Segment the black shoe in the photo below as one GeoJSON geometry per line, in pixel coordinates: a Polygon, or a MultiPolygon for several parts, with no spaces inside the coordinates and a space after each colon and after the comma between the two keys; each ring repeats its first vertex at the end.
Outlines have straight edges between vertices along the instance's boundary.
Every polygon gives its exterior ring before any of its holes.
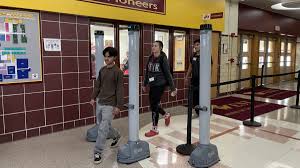
{"type": "Polygon", "coordinates": [[[198,117],[199,115],[199,110],[195,110],[195,111],[197,115],[198,117]]]}
{"type": "Polygon", "coordinates": [[[97,153],[95,153],[94,156],[94,162],[95,164],[99,164],[103,161],[102,160],[101,154],[97,153]]]}
{"type": "Polygon", "coordinates": [[[118,137],[112,140],[114,141],[111,143],[111,147],[113,148],[117,147],[120,141],[121,137],[121,136],[118,137]]]}

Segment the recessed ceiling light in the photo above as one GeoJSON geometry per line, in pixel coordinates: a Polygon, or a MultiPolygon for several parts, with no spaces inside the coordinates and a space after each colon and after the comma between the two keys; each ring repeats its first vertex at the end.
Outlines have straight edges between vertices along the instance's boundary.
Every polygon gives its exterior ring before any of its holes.
{"type": "Polygon", "coordinates": [[[300,2],[298,1],[296,2],[291,2],[279,3],[271,6],[272,9],[279,10],[300,10],[300,2]]]}

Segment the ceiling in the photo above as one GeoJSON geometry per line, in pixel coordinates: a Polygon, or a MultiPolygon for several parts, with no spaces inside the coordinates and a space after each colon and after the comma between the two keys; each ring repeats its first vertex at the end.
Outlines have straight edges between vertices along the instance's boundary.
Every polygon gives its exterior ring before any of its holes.
{"type": "MultiPolygon", "coordinates": [[[[290,11],[282,10],[275,10],[271,8],[272,5],[280,3],[293,2],[298,2],[297,4],[295,3],[293,5],[289,5],[289,7],[300,7],[300,0],[240,0],[240,3],[248,5],[254,7],[270,11],[276,13],[277,13],[290,17],[295,18],[300,20],[300,10],[288,10],[290,11]]],[[[287,4],[286,6],[288,6],[287,4]]]]}

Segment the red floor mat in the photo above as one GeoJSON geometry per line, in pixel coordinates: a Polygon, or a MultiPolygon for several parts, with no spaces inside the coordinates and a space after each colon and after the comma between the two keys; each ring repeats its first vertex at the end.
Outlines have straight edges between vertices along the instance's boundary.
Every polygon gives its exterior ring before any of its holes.
{"type": "MultiPolygon", "coordinates": [[[[250,117],[250,100],[236,97],[228,96],[230,97],[217,98],[219,99],[212,100],[211,105],[212,103],[213,109],[213,113],[216,114],[235,119],[243,121],[249,119],[250,117]]],[[[257,101],[255,101],[254,106],[255,104],[254,110],[255,116],[261,115],[284,107],[286,106],[276,104],[268,103],[257,101]]]]}
{"type": "MultiPolygon", "coordinates": [[[[281,100],[297,95],[297,92],[295,91],[285,90],[277,89],[262,87],[257,87],[255,90],[255,96],[257,97],[268,98],[277,100],[281,100]]],[[[251,89],[244,89],[239,92],[239,94],[248,95],[250,96],[251,94],[251,89]]]]}

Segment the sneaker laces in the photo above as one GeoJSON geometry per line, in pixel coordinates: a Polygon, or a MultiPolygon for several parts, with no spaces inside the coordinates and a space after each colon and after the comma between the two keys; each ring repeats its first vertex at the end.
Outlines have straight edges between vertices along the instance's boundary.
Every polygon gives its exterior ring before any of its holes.
{"type": "Polygon", "coordinates": [[[100,158],[100,154],[96,153],[94,156],[96,157],[94,158],[100,158]]]}

